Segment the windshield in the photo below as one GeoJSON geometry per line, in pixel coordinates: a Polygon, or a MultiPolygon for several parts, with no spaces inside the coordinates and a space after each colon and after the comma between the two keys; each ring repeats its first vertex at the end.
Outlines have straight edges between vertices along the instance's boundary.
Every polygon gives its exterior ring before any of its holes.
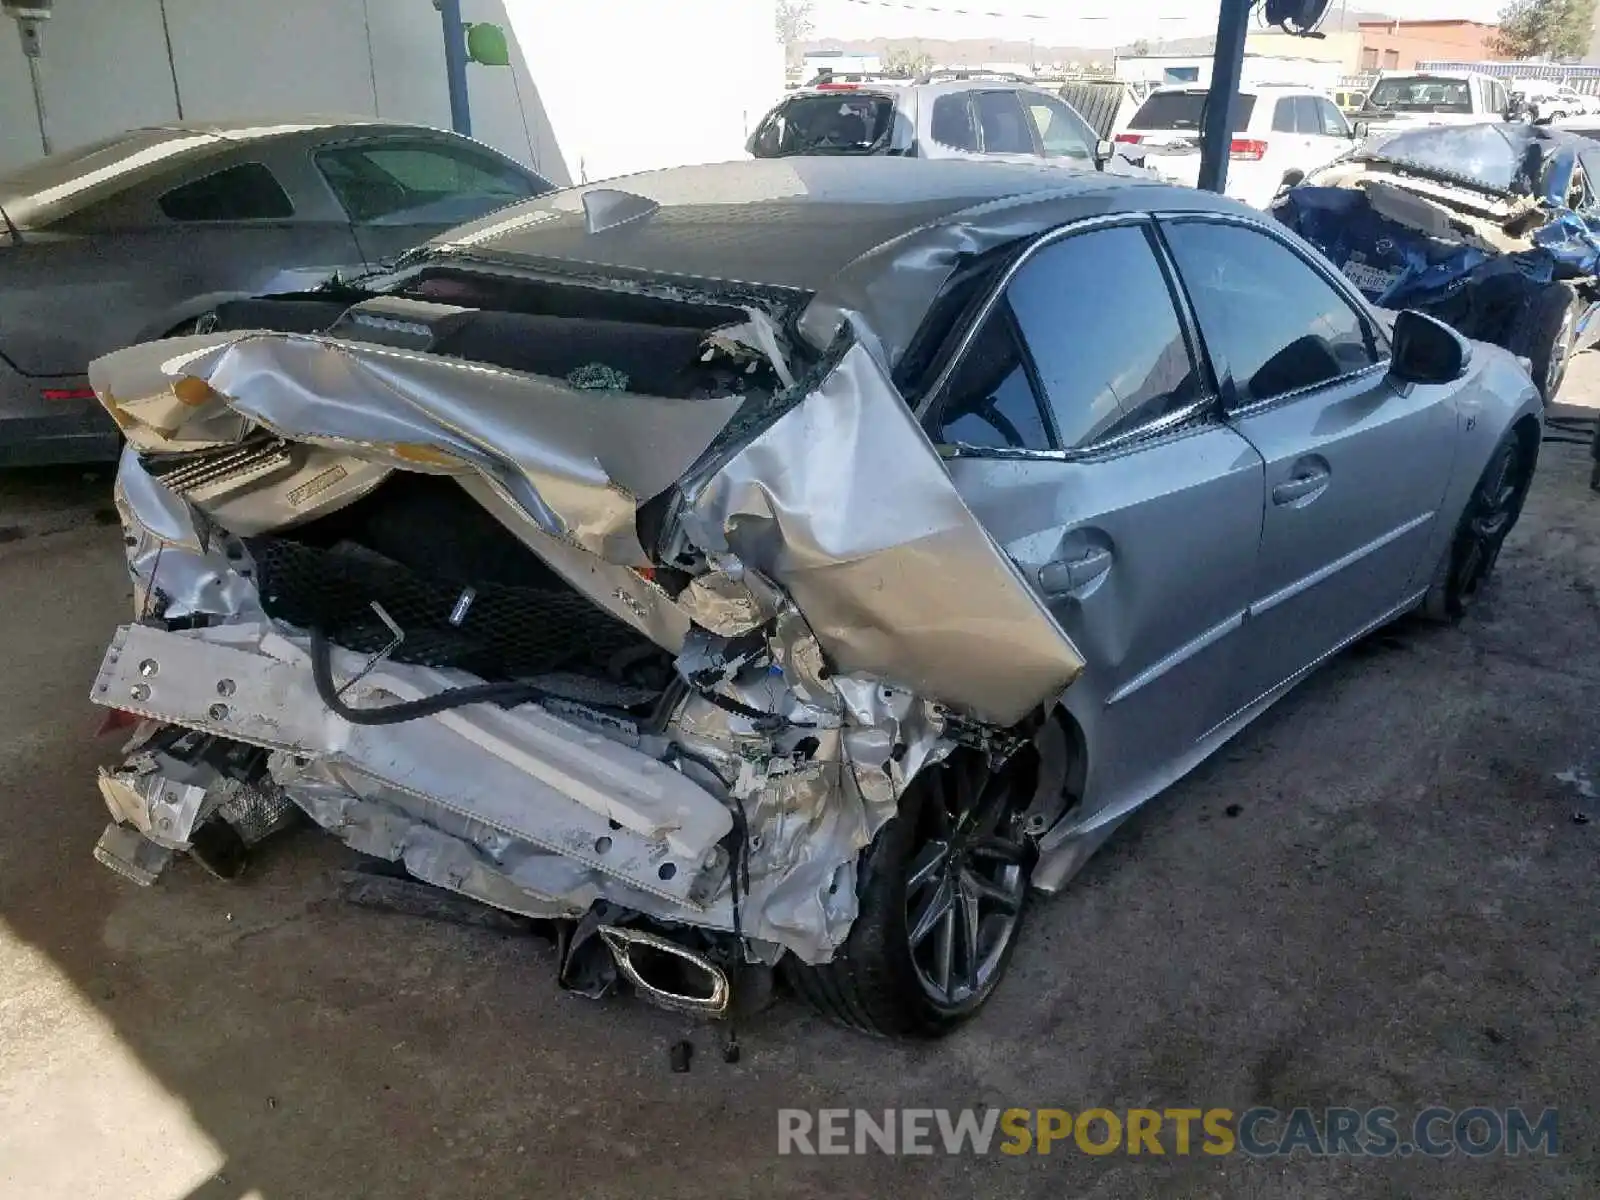
{"type": "Polygon", "coordinates": [[[794,97],[780,104],[761,125],[751,143],[751,153],[757,158],[775,158],[798,155],[849,154],[879,153],[886,145],[893,125],[894,99],[881,94],[845,92],[832,94],[824,93],[794,97]]]}
{"type": "MultiPolygon", "coordinates": [[[[1203,89],[1153,93],[1146,99],[1128,125],[1130,130],[1199,130],[1202,124],[1208,94],[1203,89]]],[[[1237,98],[1235,116],[1232,133],[1241,133],[1247,130],[1253,111],[1255,96],[1241,93],[1237,98]]]]}
{"type": "Polygon", "coordinates": [[[153,129],[130,132],[45,158],[0,178],[0,203],[19,229],[38,229],[119,192],[147,178],[172,169],[180,158],[200,152],[221,140],[207,133],[153,129]]]}
{"type": "Polygon", "coordinates": [[[1470,83],[1465,80],[1445,80],[1423,76],[1385,78],[1370,92],[1369,103],[1372,107],[1389,111],[1425,113],[1472,113],[1470,83]]]}

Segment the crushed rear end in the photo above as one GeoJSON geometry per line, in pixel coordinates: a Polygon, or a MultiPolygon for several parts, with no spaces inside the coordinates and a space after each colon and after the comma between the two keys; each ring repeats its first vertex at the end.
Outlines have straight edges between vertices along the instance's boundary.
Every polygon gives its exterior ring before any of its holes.
{"type": "Polygon", "coordinates": [[[179,853],[226,877],[241,870],[253,845],[303,815],[364,854],[399,865],[412,877],[506,911],[559,923],[564,984],[597,995],[623,976],[661,1003],[718,1014],[736,968],[830,960],[856,916],[855,864],[912,779],[962,744],[1011,753],[1020,726],[1071,682],[1083,664],[1038,599],[963,504],[872,345],[844,330],[825,348],[802,343],[782,305],[682,294],[584,317],[518,313],[386,295],[307,312],[313,333],[232,330],[134,347],[95,362],[94,386],[128,440],[117,485],[136,611],[107,649],[91,698],[138,721],[124,758],[99,776],[113,819],[95,852],[104,864],[147,884],[179,853]]]}

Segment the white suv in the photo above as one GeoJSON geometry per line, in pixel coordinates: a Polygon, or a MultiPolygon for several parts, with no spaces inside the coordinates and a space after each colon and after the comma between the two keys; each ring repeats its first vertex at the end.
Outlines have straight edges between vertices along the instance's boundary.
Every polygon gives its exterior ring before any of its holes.
{"type": "MultiPolygon", "coordinates": [[[[1296,183],[1309,172],[1328,163],[1352,148],[1358,134],[1326,94],[1305,86],[1255,85],[1242,88],[1237,100],[1226,193],[1262,209],[1268,206],[1284,183],[1296,183]]],[[[1139,161],[1173,182],[1194,186],[1199,175],[1203,119],[1208,94],[1205,88],[1165,87],[1152,92],[1117,139],[1119,154],[1139,161]]]]}

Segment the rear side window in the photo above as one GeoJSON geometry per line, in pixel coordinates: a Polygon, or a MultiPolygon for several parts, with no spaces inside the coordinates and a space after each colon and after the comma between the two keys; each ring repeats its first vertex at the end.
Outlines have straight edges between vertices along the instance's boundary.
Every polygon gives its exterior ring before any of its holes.
{"type": "Polygon", "coordinates": [[[458,224],[546,190],[505,163],[463,147],[423,145],[358,145],[325,150],[316,155],[317,165],[354,222],[385,221],[391,223],[417,222],[458,224]]]}
{"type": "Polygon", "coordinates": [[[974,94],[973,100],[982,139],[982,151],[987,154],[1035,154],[1032,128],[1016,93],[1011,91],[985,91],[974,94]]]}
{"type": "Polygon", "coordinates": [[[1320,135],[1322,131],[1322,120],[1316,97],[1308,96],[1295,97],[1295,106],[1299,133],[1309,135],[1320,135]]]}
{"type": "Polygon", "coordinates": [[[1241,406],[1328,382],[1375,364],[1379,356],[1369,328],[1346,298],[1288,247],[1263,233],[1235,225],[1188,221],[1169,225],[1167,237],[1218,372],[1231,378],[1241,406]]]}
{"type": "Polygon", "coordinates": [[[1281,98],[1275,102],[1272,128],[1273,132],[1296,132],[1296,113],[1295,102],[1293,98],[1281,98]]]}
{"type": "Polygon", "coordinates": [[[875,94],[839,92],[800,96],[788,99],[771,112],[756,133],[751,149],[755,158],[777,158],[795,155],[871,153],[889,140],[895,108],[892,98],[875,94]]]}
{"type": "Polygon", "coordinates": [[[1074,448],[1139,426],[1193,403],[1199,396],[1199,383],[1168,285],[1143,226],[1124,226],[1082,233],[1048,247],[1031,258],[1011,283],[1007,293],[1064,448],[1074,448]]]}
{"type": "Polygon", "coordinates": [[[1000,301],[966,351],[953,377],[941,415],[938,441],[988,448],[1047,450],[1053,446],[1043,411],[1028,375],[1014,314],[1008,301],[1000,301]]]}
{"type": "Polygon", "coordinates": [[[290,198],[265,166],[255,163],[245,163],[219,171],[173,189],[162,195],[157,202],[165,217],[176,222],[205,222],[285,219],[292,216],[294,209],[290,198]]]}
{"type": "Polygon", "coordinates": [[[972,118],[967,93],[940,94],[935,100],[932,108],[930,131],[933,140],[947,147],[974,153],[978,151],[977,133],[972,118]]]}
{"type": "Polygon", "coordinates": [[[1129,226],[1087,232],[1046,247],[1025,263],[969,348],[952,379],[941,419],[941,440],[1024,449],[1079,448],[1142,425],[1196,401],[1201,387],[1167,282],[1143,227],[1129,226]],[[1118,281],[1115,290],[1096,285],[1107,278],[1118,281]],[[1040,396],[1048,419],[1037,417],[1040,396]]]}
{"type": "MultiPolygon", "coordinates": [[[[1129,123],[1128,128],[1132,130],[1184,130],[1197,131],[1201,128],[1207,99],[1207,92],[1186,90],[1175,92],[1154,92],[1146,99],[1129,123]]],[[[1236,98],[1235,115],[1232,132],[1242,133],[1248,130],[1256,99],[1255,95],[1241,94],[1236,98]]]]}

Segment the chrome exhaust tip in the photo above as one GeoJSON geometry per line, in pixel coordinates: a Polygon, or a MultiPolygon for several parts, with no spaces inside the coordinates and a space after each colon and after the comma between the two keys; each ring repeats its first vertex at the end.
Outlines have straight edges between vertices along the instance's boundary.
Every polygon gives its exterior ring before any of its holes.
{"type": "Polygon", "coordinates": [[[726,972],[703,956],[656,934],[617,927],[601,927],[598,932],[622,974],[644,999],[667,1009],[713,1018],[724,1017],[729,1006],[731,990],[726,972]],[[637,950],[649,951],[636,962],[633,956],[637,950]]]}

